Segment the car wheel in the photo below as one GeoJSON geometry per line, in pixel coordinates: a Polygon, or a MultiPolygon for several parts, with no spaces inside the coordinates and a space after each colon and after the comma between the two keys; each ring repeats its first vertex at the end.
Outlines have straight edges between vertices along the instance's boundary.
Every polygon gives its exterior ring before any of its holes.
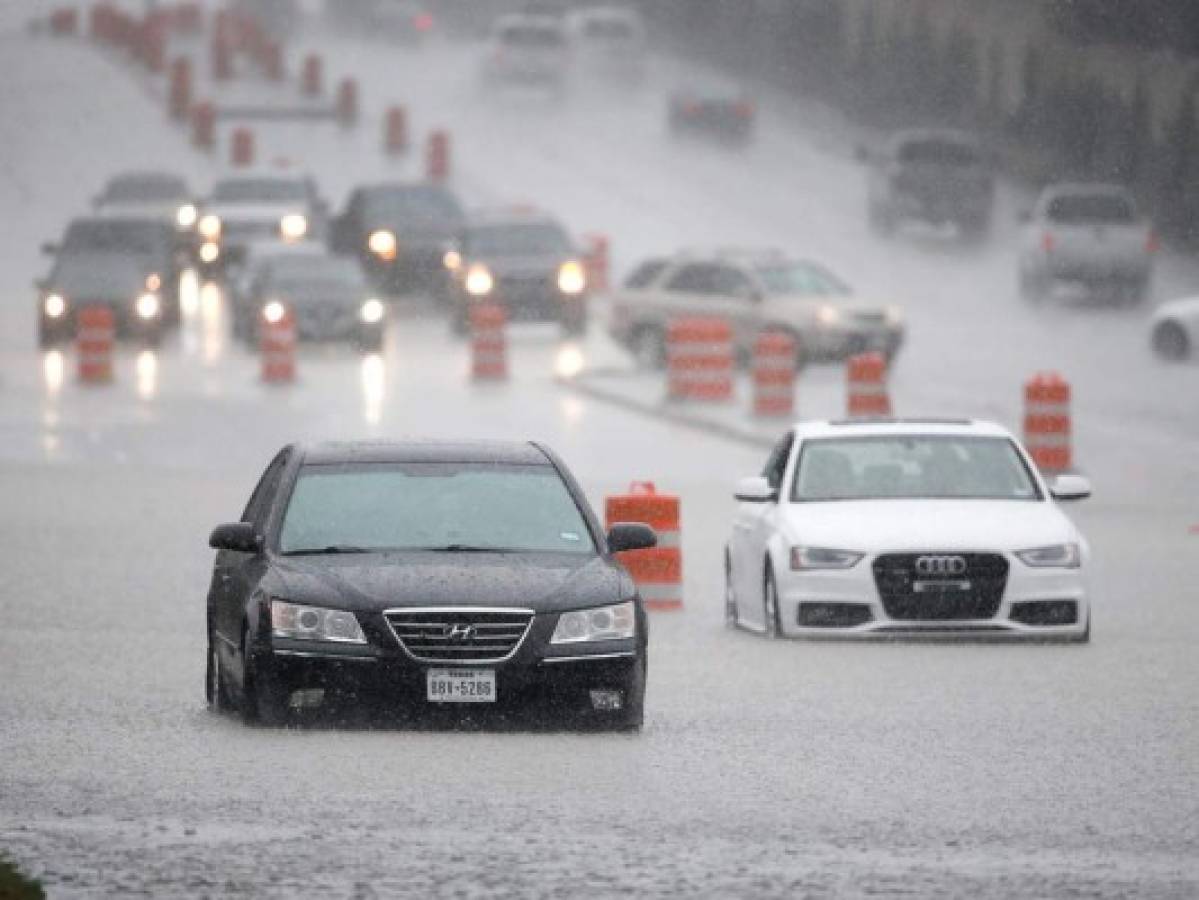
{"type": "Polygon", "coordinates": [[[725,623],[727,628],[736,629],[740,627],[739,617],[737,607],[735,593],[733,585],[731,559],[726,552],[725,565],[725,623]]]}
{"type": "Polygon", "coordinates": [[[213,711],[222,713],[230,711],[232,707],[220,658],[210,632],[208,640],[208,652],[206,670],[205,694],[207,703],[213,711]]]}
{"type": "Polygon", "coordinates": [[[243,650],[245,671],[240,709],[243,720],[248,724],[257,724],[265,726],[278,726],[286,723],[287,716],[286,697],[276,686],[272,685],[268,677],[259,671],[253,655],[249,650],[250,637],[247,631],[243,636],[243,650]]]}
{"type": "Polygon", "coordinates": [[[1189,339],[1185,331],[1179,323],[1172,321],[1165,321],[1155,327],[1152,337],[1152,347],[1157,356],[1163,359],[1174,361],[1182,360],[1188,357],[1190,353],[1190,344],[1189,339]]]}
{"type": "Polygon", "coordinates": [[[764,580],[763,601],[763,612],[766,635],[773,640],[782,637],[782,632],[776,582],[768,563],[764,580]]]}
{"type": "Polygon", "coordinates": [[[632,352],[639,368],[646,370],[659,370],[665,367],[666,361],[666,349],[664,335],[659,328],[652,326],[645,326],[634,332],[632,339],[632,352]]]}

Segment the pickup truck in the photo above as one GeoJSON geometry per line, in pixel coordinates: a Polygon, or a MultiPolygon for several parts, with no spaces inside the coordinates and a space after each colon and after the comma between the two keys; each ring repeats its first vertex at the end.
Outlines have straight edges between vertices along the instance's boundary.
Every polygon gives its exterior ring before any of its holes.
{"type": "Polygon", "coordinates": [[[1124,302],[1138,303],[1146,298],[1151,278],[1152,260],[1159,244],[1152,226],[1139,212],[1132,196],[1121,187],[1103,184],[1061,184],[1046,188],[1025,220],[1019,259],[1019,277],[1021,293],[1027,299],[1038,301],[1050,295],[1058,282],[1082,283],[1092,295],[1105,289],[1124,302]]]}

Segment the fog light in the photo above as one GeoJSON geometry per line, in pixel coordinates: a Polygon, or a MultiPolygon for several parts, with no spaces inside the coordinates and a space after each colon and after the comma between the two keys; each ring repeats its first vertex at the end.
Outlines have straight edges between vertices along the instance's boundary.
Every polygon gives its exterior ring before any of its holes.
{"type": "Polygon", "coordinates": [[[209,264],[216,262],[220,255],[220,250],[219,245],[214,242],[209,241],[202,244],[199,251],[200,260],[204,263],[209,264]]]}
{"type": "Polygon", "coordinates": [[[623,692],[618,690],[590,690],[590,697],[593,710],[600,711],[619,711],[623,706],[623,692]]]}

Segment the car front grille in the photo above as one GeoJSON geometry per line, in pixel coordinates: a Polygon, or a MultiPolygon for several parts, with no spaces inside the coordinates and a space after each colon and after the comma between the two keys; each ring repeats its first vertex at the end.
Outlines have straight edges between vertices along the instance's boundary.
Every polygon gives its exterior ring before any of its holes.
{"type": "Polygon", "coordinates": [[[515,654],[528,631],[533,619],[533,610],[519,609],[454,608],[422,608],[386,611],[385,617],[402,648],[414,659],[421,662],[444,663],[491,663],[504,661],[515,654]]]}
{"type": "Polygon", "coordinates": [[[1002,555],[994,553],[930,551],[926,553],[900,553],[882,554],[875,559],[873,566],[875,582],[887,616],[897,620],[975,620],[993,618],[999,610],[1008,575],[1008,562],[1002,555]],[[965,568],[959,572],[928,575],[917,573],[918,560],[927,557],[961,559],[965,568]]]}

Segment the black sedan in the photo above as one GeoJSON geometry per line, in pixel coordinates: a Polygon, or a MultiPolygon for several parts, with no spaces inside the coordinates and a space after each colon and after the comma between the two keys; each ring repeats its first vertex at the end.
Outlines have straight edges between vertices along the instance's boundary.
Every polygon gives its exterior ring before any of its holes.
{"type": "Polygon", "coordinates": [[[285,447],[267,467],[240,521],[215,528],[209,544],[218,551],[207,604],[208,654],[206,689],[209,703],[218,709],[238,709],[246,720],[278,725],[311,706],[334,711],[375,706],[406,716],[433,710],[498,709],[508,713],[534,709],[605,727],[636,730],[642,722],[647,653],[647,618],[635,585],[612,553],[654,546],[657,537],[645,524],[617,524],[605,535],[572,475],[551,450],[533,443],[411,441],[399,443],[340,443],[285,447]]]}

